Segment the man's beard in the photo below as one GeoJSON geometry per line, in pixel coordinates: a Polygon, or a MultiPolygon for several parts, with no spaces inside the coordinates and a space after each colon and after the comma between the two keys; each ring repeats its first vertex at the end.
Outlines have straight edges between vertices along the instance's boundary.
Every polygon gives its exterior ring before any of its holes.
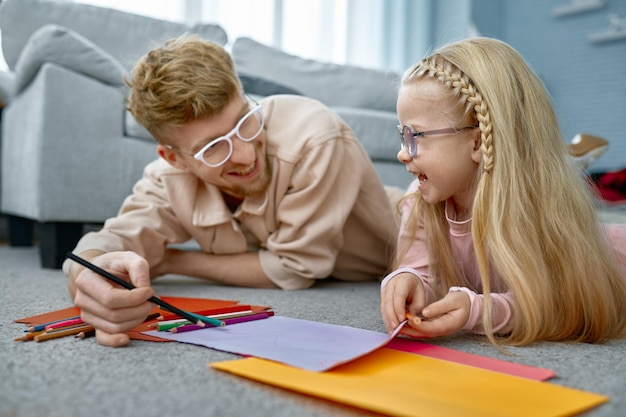
{"type": "Polygon", "coordinates": [[[269,158],[266,152],[265,157],[265,168],[262,174],[254,183],[243,186],[236,186],[236,185],[231,188],[231,192],[235,195],[242,197],[248,197],[253,196],[264,193],[267,189],[270,183],[272,176],[272,170],[269,158]]]}

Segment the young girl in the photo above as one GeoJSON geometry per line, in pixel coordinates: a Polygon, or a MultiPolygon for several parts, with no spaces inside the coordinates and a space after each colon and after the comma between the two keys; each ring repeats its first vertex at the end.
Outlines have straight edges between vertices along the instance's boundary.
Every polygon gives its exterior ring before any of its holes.
{"type": "Polygon", "coordinates": [[[601,226],[597,217],[593,198],[581,175],[569,159],[548,94],[536,76],[516,51],[502,41],[486,38],[472,38],[443,47],[408,70],[401,83],[397,106],[402,147],[397,157],[416,178],[402,202],[402,223],[394,271],[383,279],[381,290],[381,314],[387,330],[391,331],[408,316],[409,320],[402,333],[415,337],[431,337],[449,335],[465,330],[487,335],[491,342],[524,345],[541,340],[565,340],[585,342],[600,342],[624,336],[626,325],[626,225],[601,226]]]}

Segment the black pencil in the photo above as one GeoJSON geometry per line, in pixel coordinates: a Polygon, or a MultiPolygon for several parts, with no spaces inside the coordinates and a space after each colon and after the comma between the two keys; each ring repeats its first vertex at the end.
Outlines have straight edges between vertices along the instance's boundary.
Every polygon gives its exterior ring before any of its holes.
{"type": "MultiPolygon", "coordinates": [[[[84,259],[70,252],[66,256],[70,259],[99,274],[105,278],[129,290],[137,288],[133,284],[121,279],[114,275],[104,270],[84,259]]],[[[176,307],[159,298],[153,296],[148,300],[171,312],[176,314],[185,319],[200,326],[204,327],[205,323],[187,312],[176,307]]]]}

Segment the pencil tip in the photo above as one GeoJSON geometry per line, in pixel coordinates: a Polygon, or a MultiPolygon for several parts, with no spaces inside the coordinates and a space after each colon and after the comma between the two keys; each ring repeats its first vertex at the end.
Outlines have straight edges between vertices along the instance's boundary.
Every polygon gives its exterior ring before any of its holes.
{"type": "Polygon", "coordinates": [[[201,327],[205,327],[206,325],[202,320],[198,320],[196,324],[201,327]]]}

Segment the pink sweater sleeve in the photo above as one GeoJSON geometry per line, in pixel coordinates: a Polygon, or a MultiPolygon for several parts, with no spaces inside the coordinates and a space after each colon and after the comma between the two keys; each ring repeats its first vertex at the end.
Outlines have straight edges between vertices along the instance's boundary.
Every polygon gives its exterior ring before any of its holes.
{"type": "MultiPolygon", "coordinates": [[[[492,318],[491,323],[494,333],[505,334],[511,330],[511,302],[512,304],[511,293],[491,293],[492,307],[492,318]]],[[[449,292],[461,291],[465,293],[469,296],[471,305],[470,310],[470,316],[462,330],[466,330],[479,334],[485,334],[485,330],[482,321],[481,316],[484,298],[484,294],[479,294],[466,287],[451,287],[449,292]]]]}
{"type": "MultiPolygon", "coordinates": [[[[434,289],[435,285],[429,272],[429,257],[426,244],[426,236],[423,224],[419,222],[415,236],[409,236],[407,229],[407,220],[411,215],[414,199],[407,199],[402,208],[402,219],[398,244],[401,245],[402,240],[408,239],[411,243],[398,268],[386,276],[381,284],[381,288],[390,280],[401,272],[408,272],[418,276],[423,283],[426,293],[426,304],[436,301],[434,289]]],[[[480,279],[475,262],[474,250],[471,238],[471,233],[460,233],[456,230],[452,230],[450,236],[455,257],[463,264],[466,274],[467,281],[464,286],[452,287],[449,291],[461,291],[467,294],[470,299],[471,305],[470,316],[463,329],[469,331],[480,334],[485,334],[481,319],[484,296],[480,293],[481,287],[480,279]]],[[[510,331],[510,326],[512,298],[510,293],[491,293],[492,307],[492,327],[494,332],[503,333],[510,331]]],[[[411,193],[416,190],[417,183],[413,182],[406,192],[411,193]]]]}
{"type": "MultiPolygon", "coordinates": [[[[381,285],[381,288],[392,278],[401,272],[410,272],[419,277],[424,286],[427,304],[434,302],[435,298],[434,284],[429,273],[429,257],[427,249],[425,232],[422,221],[419,223],[415,235],[409,235],[407,228],[408,219],[412,216],[412,210],[415,203],[415,198],[408,198],[403,204],[401,212],[402,216],[398,241],[398,246],[403,247],[404,242],[410,241],[410,245],[399,266],[395,271],[386,276],[381,285]]],[[[417,190],[418,181],[415,181],[408,187],[407,194],[411,194],[417,190]]]]}

